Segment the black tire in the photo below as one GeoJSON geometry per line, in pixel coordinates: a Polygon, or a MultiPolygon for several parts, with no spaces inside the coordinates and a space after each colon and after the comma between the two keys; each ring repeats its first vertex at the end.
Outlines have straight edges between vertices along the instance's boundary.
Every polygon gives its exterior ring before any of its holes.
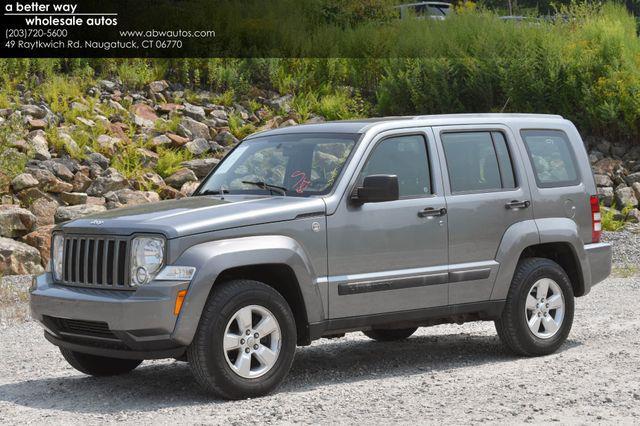
{"type": "Polygon", "coordinates": [[[72,367],[81,372],[88,375],[100,377],[112,376],[124,374],[133,370],[141,364],[143,360],[136,360],[112,358],[93,355],[72,351],[64,348],[60,348],[61,353],[65,359],[72,367]]]}
{"type": "Polygon", "coordinates": [[[403,340],[409,338],[418,328],[406,328],[404,329],[375,329],[363,331],[363,335],[364,334],[371,339],[384,342],[393,341],[403,340]]]}
{"type": "Polygon", "coordinates": [[[574,294],[571,282],[563,268],[551,260],[544,258],[528,258],[521,261],[516,269],[501,317],[495,321],[495,326],[501,340],[510,350],[519,355],[530,356],[539,356],[553,353],[564,343],[571,329],[574,315],[574,294]],[[536,336],[529,328],[525,314],[526,299],[533,285],[541,278],[549,278],[556,282],[560,288],[564,298],[565,311],[563,320],[557,332],[551,337],[542,339],[536,336]]]}
{"type": "Polygon", "coordinates": [[[187,351],[188,362],[195,378],[206,391],[227,399],[241,399],[261,396],[270,393],[280,385],[288,373],[294,358],[297,339],[295,319],[287,302],[276,290],[261,282],[249,280],[233,280],[216,286],[205,306],[193,341],[187,351]],[[257,378],[245,378],[235,373],[227,363],[223,346],[223,338],[227,324],[240,309],[251,305],[258,305],[267,309],[275,316],[280,328],[281,348],[277,359],[269,371],[257,378]]]}

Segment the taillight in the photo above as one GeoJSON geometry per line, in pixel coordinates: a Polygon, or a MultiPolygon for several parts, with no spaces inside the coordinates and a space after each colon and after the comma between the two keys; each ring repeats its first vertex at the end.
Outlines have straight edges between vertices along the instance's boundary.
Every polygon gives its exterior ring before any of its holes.
{"type": "Polygon", "coordinates": [[[598,196],[592,195],[590,198],[591,213],[592,219],[592,242],[595,243],[600,242],[602,230],[601,216],[599,200],[598,196]]]}

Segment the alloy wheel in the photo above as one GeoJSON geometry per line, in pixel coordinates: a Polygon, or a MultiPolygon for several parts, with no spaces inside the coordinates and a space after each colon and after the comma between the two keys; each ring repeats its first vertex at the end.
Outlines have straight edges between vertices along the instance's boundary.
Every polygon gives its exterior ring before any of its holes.
{"type": "Polygon", "coordinates": [[[529,329],[535,337],[542,339],[548,339],[553,337],[560,330],[565,314],[565,303],[564,296],[560,287],[555,281],[549,278],[542,278],[534,283],[527,294],[524,313],[529,329]]]}
{"type": "Polygon", "coordinates": [[[267,309],[258,305],[251,305],[242,308],[233,315],[226,327],[224,336],[223,347],[227,363],[232,370],[241,377],[251,379],[261,377],[273,368],[279,356],[281,347],[281,331],[276,317],[267,309]]]}

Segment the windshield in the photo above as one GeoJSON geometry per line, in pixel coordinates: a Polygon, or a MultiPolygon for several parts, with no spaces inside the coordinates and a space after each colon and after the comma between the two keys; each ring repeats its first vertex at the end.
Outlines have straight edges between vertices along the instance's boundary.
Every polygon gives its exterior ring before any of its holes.
{"type": "Polygon", "coordinates": [[[288,134],[290,135],[267,136],[244,141],[239,145],[220,163],[195,195],[218,194],[266,194],[296,196],[322,195],[330,192],[336,179],[359,137],[359,134],[288,134]]]}

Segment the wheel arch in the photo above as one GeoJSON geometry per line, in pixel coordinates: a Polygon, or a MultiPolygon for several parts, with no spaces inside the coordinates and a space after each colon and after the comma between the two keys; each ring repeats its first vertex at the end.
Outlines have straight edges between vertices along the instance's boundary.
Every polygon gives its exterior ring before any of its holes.
{"type": "Polygon", "coordinates": [[[561,265],[571,280],[575,295],[579,297],[587,294],[590,288],[591,278],[584,249],[584,244],[580,238],[576,223],[572,219],[562,218],[546,218],[519,222],[508,228],[504,235],[497,253],[496,259],[500,266],[492,292],[491,300],[502,300],[506,298],[516,268],[520,260],[527,257],[540,257],[550,259],[561,265]]]}
{"type": "Polygon", "coordinates": [[[181,312],[171,337],[180,344],[189,345],[194,337],[202,312],[209,296],[217,284],[230,279],[241,278],[264,282],[279,291],[287,301],[294,314],[298,331],[302,338],[301,344],[305,344],[304,335],[308,336],[308,323],[325,320],[325,314],[315,272],[306,254],[300,245],[290,237],[265,235],[221,240],[198,244],[186,250],[175,263],[186,266],[195,266],[198,270],[188,289],[181,312]]]}

